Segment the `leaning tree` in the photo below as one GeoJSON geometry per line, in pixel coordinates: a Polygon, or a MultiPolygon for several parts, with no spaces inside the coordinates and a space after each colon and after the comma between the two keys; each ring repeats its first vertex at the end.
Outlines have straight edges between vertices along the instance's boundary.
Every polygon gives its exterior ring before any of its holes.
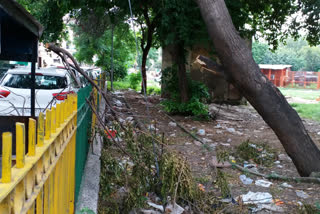
{"type": "MultiPolygon", "coordinates": [[[[278,137],[285,149],[287,153],[291,158],[301,176],[308,176],[313,172],[320,172],[320,150],[314,143],[309,135],[296,111],[289,105],[285,98],[281,93],[260,71],[252,56],[252,52],[245,43],[234,26],[230,15],[224,0],[196,0],[199,6],[215,48],[225,71],[228,80],[238,88],[241,92],[273,130],[278,137]]],[[[317,35],[310,35],[308,41],[320,43],[317,39],[317,35]]],[[[300,5],[299,6],[307,11],[307,5],[300,5]]],[[[312,33],[311,28],[306,29],[310,29],[309,33],[312,33]]]]}

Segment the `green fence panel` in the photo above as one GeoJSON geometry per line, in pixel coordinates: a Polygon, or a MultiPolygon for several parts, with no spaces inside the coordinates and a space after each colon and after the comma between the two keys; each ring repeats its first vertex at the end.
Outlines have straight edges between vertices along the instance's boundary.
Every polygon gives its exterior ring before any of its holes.
{"type": "Polygon", "coordinates": [[[89,106],[86,102],[86,98],[89,98],[92,90],[92,86],[88,86],[80,89],[78,93],[78,99],[77,103],[78,109],[77,118],[77,122],[76,145],[76,150],[75,181],[75,202],[77,202],[78,197],[83,173],[86,161],[89,148],[89,144],[88,141],[90,136],[91,130],[92,112],[89,106]]]}

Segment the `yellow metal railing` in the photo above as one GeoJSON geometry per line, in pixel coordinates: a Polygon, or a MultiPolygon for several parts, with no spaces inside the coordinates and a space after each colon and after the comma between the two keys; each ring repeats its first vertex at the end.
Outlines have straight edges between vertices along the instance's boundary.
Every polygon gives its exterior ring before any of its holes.
{"type": "Polygon", "coordinates": [[[2,133],[2,145],[3,149],[2,160],[2,177],[0,183],[0,214],[9,214],[18,213],[57,214],[74,213],[75,163],[75,149],[77,122],[77,96],[71,93],[66,101],[47,111],[45,117],[41,112],[37,122],[33,119],[29,118],[29,127],[26,131],[24,123],[16,123],[16,163],[12,167],[12,133],[8,132],[2,133]],[[25,134],[28,130],[28,153],[25,155],[25,134]]]}

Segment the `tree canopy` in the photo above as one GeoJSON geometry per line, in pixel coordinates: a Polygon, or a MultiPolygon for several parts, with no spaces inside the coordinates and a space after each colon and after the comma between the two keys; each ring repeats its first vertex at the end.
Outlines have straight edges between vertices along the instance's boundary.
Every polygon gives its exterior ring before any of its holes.
{"type": "Polygon", "coordinates": [[[264,43],[254,42],[252,48],[253,56],[257,64],[287,64],[292,65],[292,71],[320,71],[320,47],[316,46],[311,48],[305,40],[301,39],[295,41],[291,38],[287,40],[286,45],[282,44],[276,51],[271,51],[268,44],[264,43]]]}

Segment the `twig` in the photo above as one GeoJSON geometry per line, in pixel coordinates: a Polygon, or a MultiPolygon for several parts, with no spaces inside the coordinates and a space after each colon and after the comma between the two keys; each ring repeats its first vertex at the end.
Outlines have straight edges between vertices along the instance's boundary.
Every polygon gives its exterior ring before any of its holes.
{"type": "Polygon", "coordinates": [[[244,172],[252,174],[257,176],[262,177],[266,179],[275,180],[289,181],[299,183],[311,183],[320,184],[320,178],[312,177],[289,177],[283,176],[276,174],[270,174],[268,175],[253,171],[245,168],[237,164],[231,163],[232,166],[237,169],[244,172]]]}

